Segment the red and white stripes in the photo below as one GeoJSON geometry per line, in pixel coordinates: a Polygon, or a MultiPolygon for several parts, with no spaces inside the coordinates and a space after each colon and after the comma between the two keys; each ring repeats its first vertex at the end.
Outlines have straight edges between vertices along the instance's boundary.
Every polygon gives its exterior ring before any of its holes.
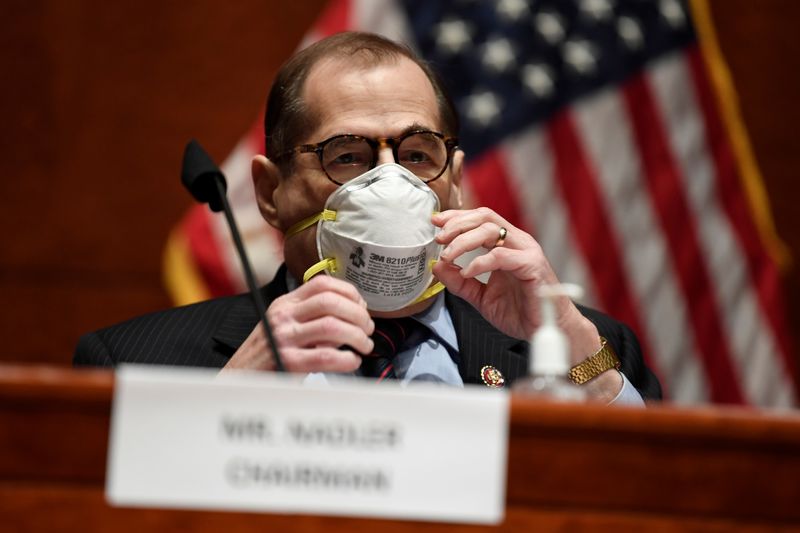
{"type": "MultiPolygon", "coordinates": [[[[792,359],[781,300],[778,269],[769,254],[749,203],[741,175],[699,49],[690,49],[662,58],[622,85],[597,92],[551,118],[511,137],[495,148],[469,160],[464,186],[476,204],[490,206],[514,224],[535,235],[560,279],[581,284],[587,292],[586,302],[627,323],[637,332],[649,363],[662,380],[669,398],[680,403],[726,402],[778,407],[797,405],[796,386],[792,381],[792,359]]],[[[251,155],[264,151],[260,119],[223,164],[234,209],[261,281],[267,281],[282,260],[280,236],[265,224],[256,207],[250,176],[251,155]]],[[[192,255],[213,295],[245,289],[224,220],[196,207],[182,223],[192,255]]],[[[370,30],[413,45],[408,23],[393,0],[335,0],[303,43],[346,29],[370,30]]]]}

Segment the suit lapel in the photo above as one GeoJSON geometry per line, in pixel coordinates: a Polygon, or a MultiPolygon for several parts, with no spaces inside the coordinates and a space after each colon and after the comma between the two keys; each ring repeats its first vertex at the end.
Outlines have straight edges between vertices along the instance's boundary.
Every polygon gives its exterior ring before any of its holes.
{"type": "MultiPolygon", "coordinates": [[[[230,358],[250,334],[257,324],[259,319],[252,297],[247,293],[235,298],[225,317],[213,333],[212,338],[215,343],[214,350],[230,358]]],[[[286,268],[283,264],[276,273],[272,281],[260,290],[268,308],[272,301],[282,295],[287,293],[286,282],[286,268]]]]}
{"type": "Polygon", "coordinates": [[[459,371],[465,383],[485,384],[482,378],[482,369],[488,365],[500,371],[507,385],[527,373],[528,343],[505,335],[486,321],[477,310],[463,300],[446,292],[446,304],[452,318],[459,345],[459,371]]]}

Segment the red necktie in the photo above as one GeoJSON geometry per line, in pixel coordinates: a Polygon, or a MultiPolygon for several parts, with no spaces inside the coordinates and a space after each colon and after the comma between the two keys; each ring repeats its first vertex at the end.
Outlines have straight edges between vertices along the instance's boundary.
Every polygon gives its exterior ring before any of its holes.
{"type": "Polygon", "coordinates": [[[401,351],[408,340],[414,333],[425,329],[425,327],[415,320],[409,317],[393,319],[374,319],[375,325],[375,331],[371,337],[374,342],[374,348],[371,355],[363,357],[361,368],[362,375],[366,377],[374,377],[379,382],[385,379],[396,379],[393,362],[394,357],[401,351]]]}

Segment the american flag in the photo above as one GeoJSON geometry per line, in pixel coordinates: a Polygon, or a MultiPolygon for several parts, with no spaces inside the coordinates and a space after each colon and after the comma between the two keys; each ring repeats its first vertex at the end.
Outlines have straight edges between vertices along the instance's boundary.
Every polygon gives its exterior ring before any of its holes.
{"type": "MultiPolygon", "coordinates": [[[[731,403],[773,407],[797,405],[792,354],[780,296],[779,268],[784,248],[774,233],[760,178],[735,109],[735,98],[713,36],[706,4],[700,0],[690,6],[678,0],[459,0],[432,2],[425,0],[332,0],[304,43],[347,29],[369,30],[408,44],[436,67],[448,84],[462,118],[460,145],[467,157],[466,186],[470,204],[488,206],[538,239],[560,280],[582,284],[587,295],[585,302],[629,324],[639,336],[649,366],[658,374],[669,398],[678,404],[731,403]]],[[[224,220],[196,206],[173,233],[167,249],[167,281],[178,303],[245,290],[224,220]]],[[[268,281],[281,260],[280,236],[266,226],[256,209],[249,174],[249,158],[264,148],[260,119],[224,164],[234,208],[262,283],[268,281]]]]}

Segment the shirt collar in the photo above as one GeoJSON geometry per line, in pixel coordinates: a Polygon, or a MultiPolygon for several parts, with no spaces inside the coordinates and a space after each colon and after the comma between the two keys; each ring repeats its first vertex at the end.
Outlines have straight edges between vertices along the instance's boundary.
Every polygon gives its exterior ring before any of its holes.
{"type": "Polygon", "coordinates": [[[433,304],[425,310],[413,316],[417,321],[426,326],[442,341],[457,354],[459,350],[457,337],[452,319],[445,304],[445,292],[441,292],[433,298],[435,298],[433,304]]]}

